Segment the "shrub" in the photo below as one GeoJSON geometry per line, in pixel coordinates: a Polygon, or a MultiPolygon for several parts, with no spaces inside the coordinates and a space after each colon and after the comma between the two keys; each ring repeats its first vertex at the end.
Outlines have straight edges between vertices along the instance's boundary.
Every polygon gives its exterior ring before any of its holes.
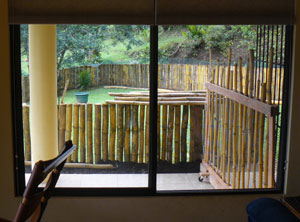
{"type": "Polygon", "coordinates": [[[80,91],[84,91],[88,89],[90,86],[92,82],[91,73],[87,70],[85,70],[79,73],[79,87],[80,91]]]}

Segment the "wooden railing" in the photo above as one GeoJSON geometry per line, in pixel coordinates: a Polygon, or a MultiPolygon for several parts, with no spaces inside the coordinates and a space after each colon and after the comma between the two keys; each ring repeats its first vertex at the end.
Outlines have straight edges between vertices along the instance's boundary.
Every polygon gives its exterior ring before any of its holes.
{"type": "Polygon", "coordinates": [[[261,83],[258,78],[254,88],[255,77],[254,70],[254,58],[252,53],[246,74],[246,78],[244,80],[240,62],[232,71],[230,68],[230,59],[228,68],[223,68],[212,70],[212,78],[211,83],[206,83],[207,91],[206,138],[204,160],[203,164],[207,169],[209,173],[215,177],[215,188],[231,189],[240,188],[274,188],[275,184],[275,157],[277,138],[277,131],[275,125],[275,119],[279,112],[279,105],[273,105],[277,102],[272,97],[273,88],[272,70],[273,64],[270,60],[265,83],[261,83]],[[243,87],[242,81],[246,82],[243,87]]]}

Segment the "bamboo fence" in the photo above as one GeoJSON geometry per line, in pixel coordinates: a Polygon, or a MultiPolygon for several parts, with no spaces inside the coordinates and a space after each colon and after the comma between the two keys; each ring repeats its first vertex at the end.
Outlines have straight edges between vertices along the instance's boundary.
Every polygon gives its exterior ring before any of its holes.
{"type": "Polygon", "coordinates": [[[277,142],[277,133],[275,125],[275,119],[279,113],[279,107],[274,90],[276,79],[272,78],[274,69],[273,66],[273,51],[271,48],[269,66],[265,72],[266,77],[264,82],[257,76],[254,68],[255,60],[253,51],[250,51],[249,58],[245,70],[242,66],[242,57],[233,67],[231,64],[231,50],[229,53],[227,66],[217,67],[216,72],[212,72],[212,81],[206,83],[207,90],[206,137],[207,139],[205,145],[204,164],[212,174],[216,175],[221,186],[220,188],[228,189],[230,188],[234,189],[238,188],[242,189],[257,188],[274,188],[275,184],[275,157],[277,142]],[[219,75],[220,69],[222,70],[222,76],[219,75]]]}
{"type": "MultiPolygon", "coordinates": [[[[94,164],[113,161],[141,163],[148,163],[149,159],[149,95],[142,92],[136,97],[131,97],[126,94],[116,96],[123,99],[111,100],[107,100],[105,104],[64,104],[58,105],[59,123],[59,147],[61,147],[65,139],[72,139],[74,144],[78,146],[78,148],[67,162],[94,164]],[[145,98],[141,101],[136,101],[135,98],[145,98]]],[[[165,94],[160,94],[158,104],[159,109],[158,129],[159,145],[157,158],[168,162],[174,164],[199,160],[203,151],[204,136],[203,138],[205,94],[201,94],[194,93],[199,96],[191,96],[192,100],[184,99],[185,93],[176,93],[175,95],[165,94]],[[171,100],[174,98],[182,98],[177,100],[171,100]]],[[[25,160],[30,161],[30,138],[29,117],[30,107],[24,103],[23,107],[25,147],[25,160]]]]}

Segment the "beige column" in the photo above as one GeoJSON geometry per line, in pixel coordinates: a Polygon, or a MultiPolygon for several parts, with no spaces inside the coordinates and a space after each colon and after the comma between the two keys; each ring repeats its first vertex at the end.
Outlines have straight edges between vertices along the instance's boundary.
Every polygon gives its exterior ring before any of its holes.
{"type": "Polygon", "coordinates": [[[56,25],[29,25],[29,47],[30,91],[30,118],[31,140],[31,148],[32,162],[34,163],[39,160],[45,160],[53,158],[58,154],[57,111],[57,91],[56,56],[56,25]]]}

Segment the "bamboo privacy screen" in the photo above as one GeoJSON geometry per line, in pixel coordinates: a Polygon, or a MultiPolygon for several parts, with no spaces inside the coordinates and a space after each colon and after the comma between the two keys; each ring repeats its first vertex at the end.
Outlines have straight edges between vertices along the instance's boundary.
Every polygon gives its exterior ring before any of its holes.
{"type": "MultiPolygon", "coordinates": [[[[142,92],[136,93],[126,94],[110,94],[115,96],[115,100],[106,101],[106,104],[66,104],[58,105],[59,125],[58,131],[59,139],[59,148],[61,149],[65,140],[72,139],[74,144],[79,146],[78,152],[74,152],[68,162],[95,163],[111,161],[143,163],[148,163],[149,159],[149,93],[142,92]]],[[[204,115],[205,93],[200,92],[198,93],[167,93],[159,94],[159,108],[160,115],[158,133],[158,159],[163,160],[175,164],[181,162],[191,162],[200,159],[203,141],[202,132],[204,120],[204,115]]],[[[30,160],[30,139],[29,116],[29,105],[23,105],[25,153],[25,160],[30,160]]]]}
{"type": "Polygon", "coordinates": [[[279,106],[275,105],[278,101],[275,95],[276,85],[276,79],[274,79],[273,66],[273,50],[271,47],[269,65],[267,71],[264,75],[266,82],[261,82],[259,75],[256,75],[254,64],[254,52],[251,50],[246,70],[242,70],[242,59],[231,69],[231,50],[229,50],[228,62],[227,67],[218,65],[215,69],[211,69],[212,78],[210,83],[206,83],[207,91],[206,136],[204,163],[220,177],[224,184],[223,188],[273,188],[275,185],[275,159],[277,136],[277,132],[275,126],[275,119],[279,112],[279,106]]]}

